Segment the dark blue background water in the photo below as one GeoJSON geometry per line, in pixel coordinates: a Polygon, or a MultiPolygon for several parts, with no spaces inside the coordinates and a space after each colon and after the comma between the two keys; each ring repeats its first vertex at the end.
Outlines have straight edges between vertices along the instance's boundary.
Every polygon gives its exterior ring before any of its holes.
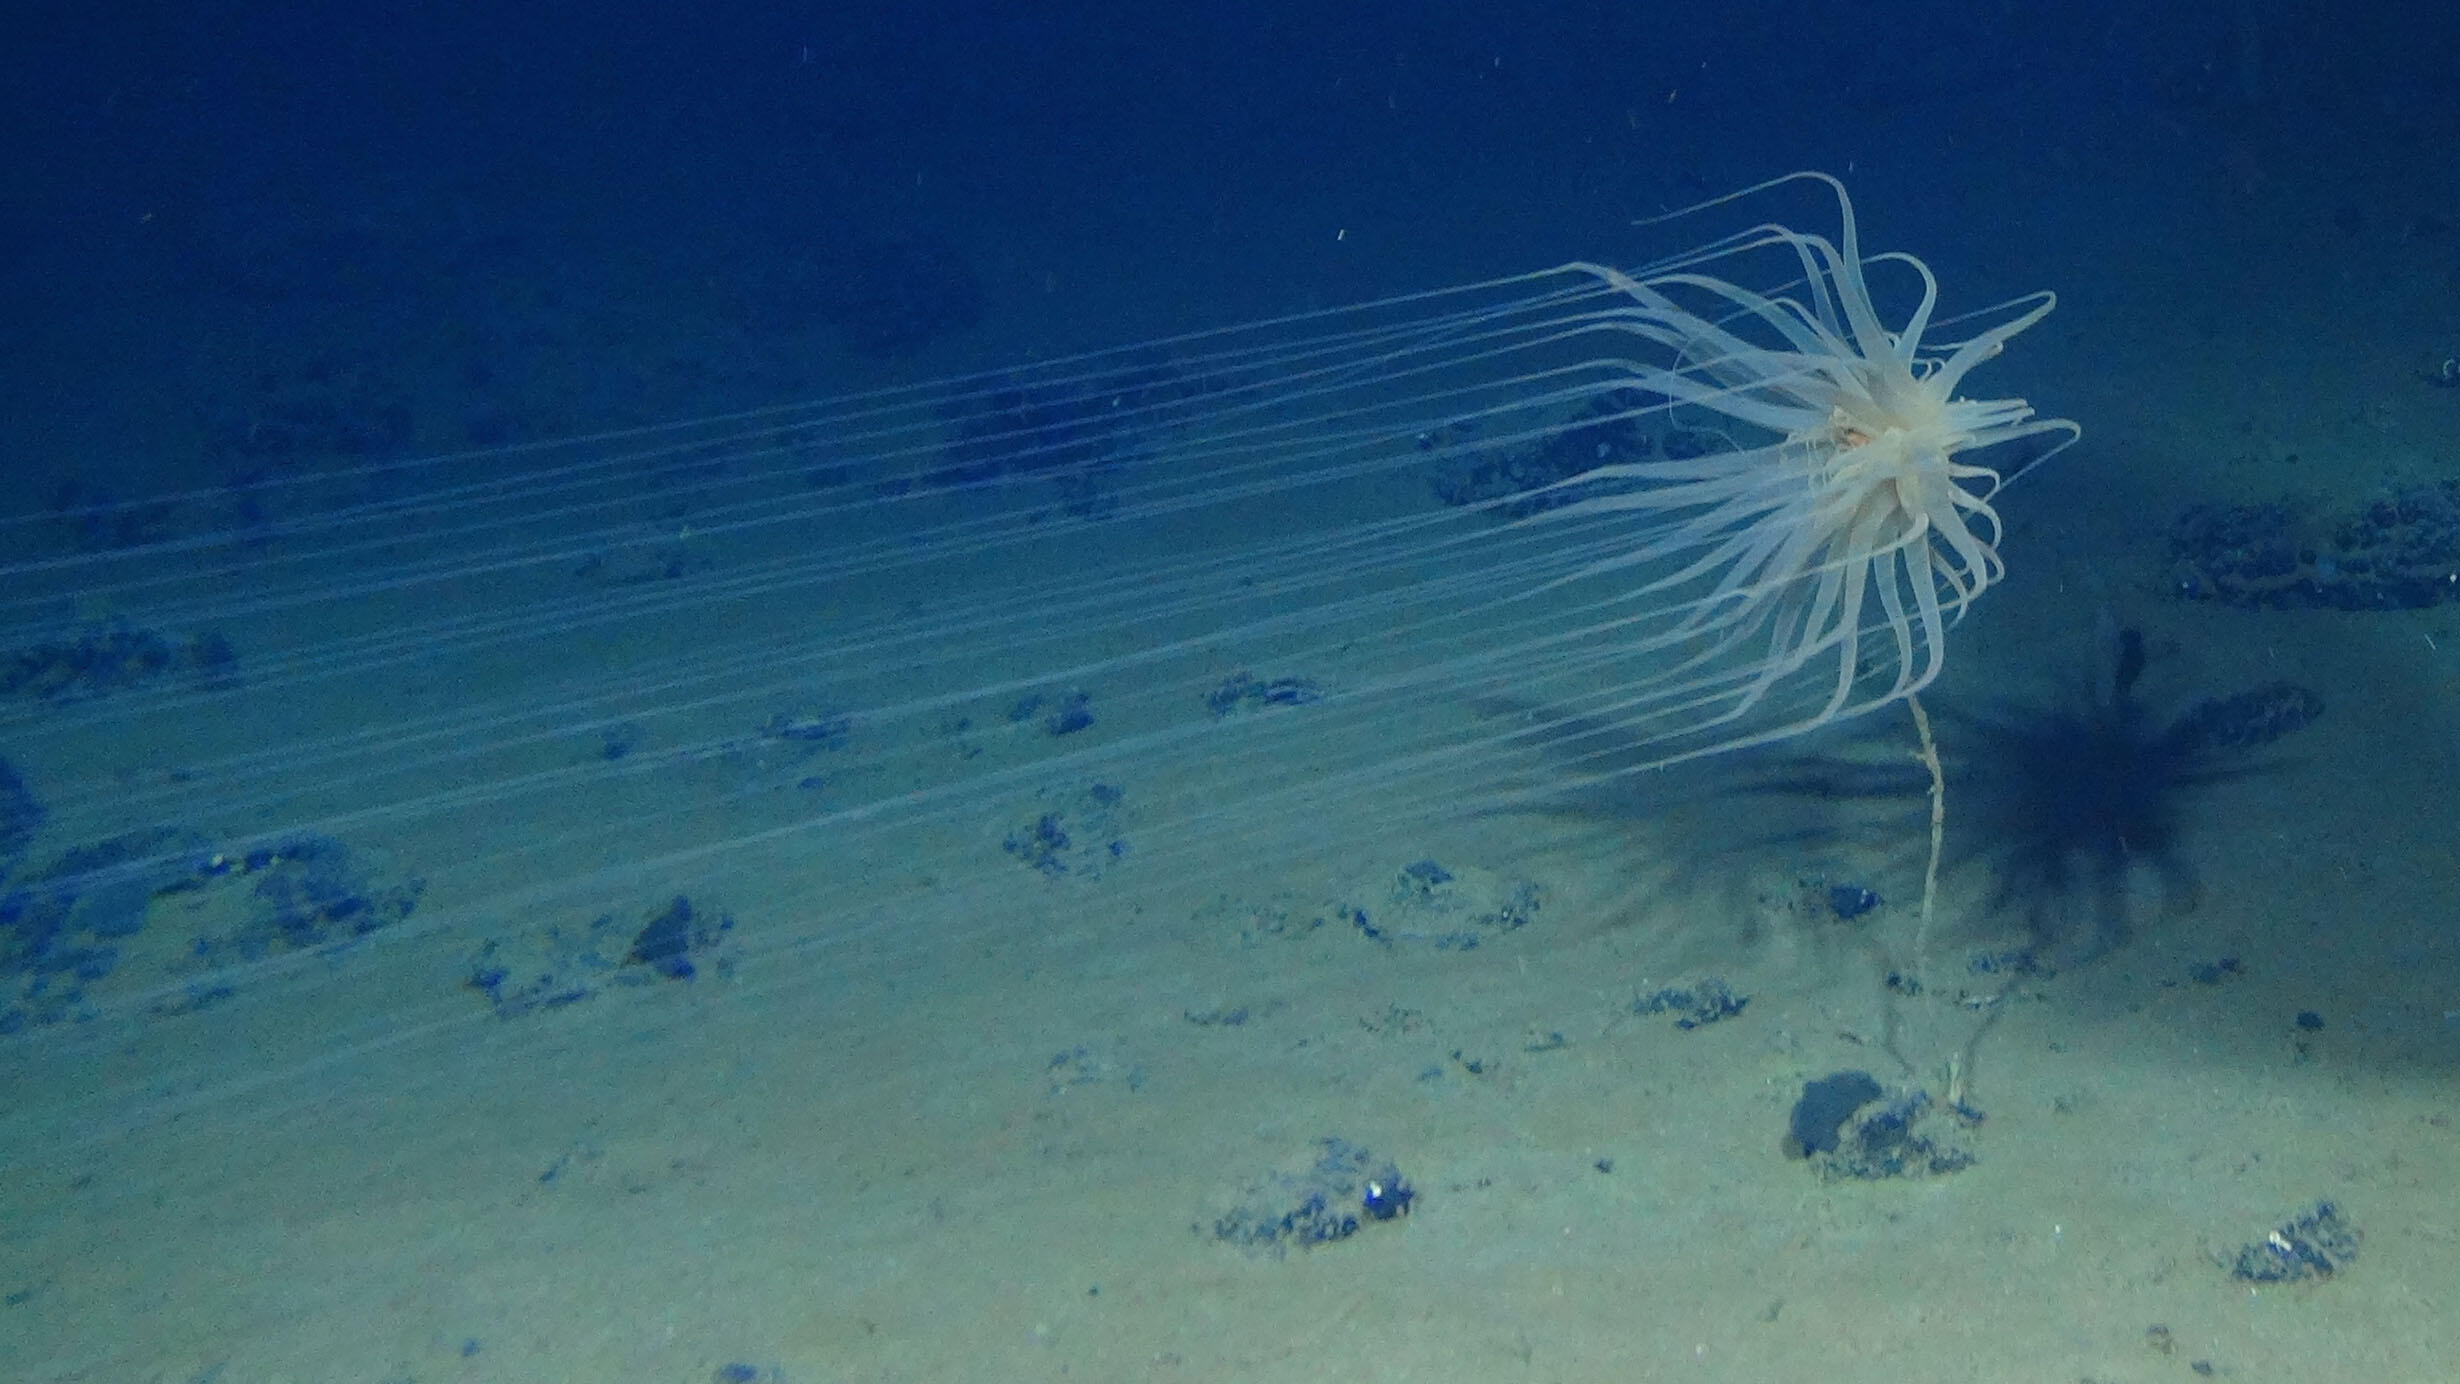
{"type": "Polygon", "coordinates": [[[9,451],[30,475],[139,489],[295,460],[283,451],[439,449],[849,386],[892,357],[922,372],[1585,258],[1642,254],[1627,218],[1801,166],[1845,172],[1897,244],[1996,266],[2009,290],[2071,278],[2095,254],[2199,237],[2216,206],[2271,203],[2285,219],[2363,213],[2460,142],[2452,28],[2434,6],[1893,3],[1238,4],[842,5],[462,4],[14,6],[0,71],[9,166],[0,308],[20,349],[4,396],[9,451]],[[330,436],[272,434],[320,387],[329,411],[378,413],[330,436]],[[888,331],[847,327],[847,284],[891,279],[888,331]]]}

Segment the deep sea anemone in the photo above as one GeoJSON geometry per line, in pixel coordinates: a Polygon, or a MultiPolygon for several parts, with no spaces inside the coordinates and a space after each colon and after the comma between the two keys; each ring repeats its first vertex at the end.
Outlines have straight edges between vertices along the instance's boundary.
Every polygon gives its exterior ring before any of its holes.
{"type": "MultiPolygon", "coordinates": [[[[0,718],[46,820],[115,846],[105,857],[38,834],[21,847],[63,929],[0,995],[0,1021],[42,1029],[47,1051],[115,1063],[171,992],[288,1004],[331,974],[298,958],[302,929],[269,927],[137,962],[122,935],[170,888],[263,907],[291,842],[349,839],[356,859],[413,861],[416,873],[331,900],[405,946],[486,937],[472,986],[500,1002],[561,1004],[570,980],[668,953],[624,938],[678,897],[759,895],[774,931],[716,929],[710,945],[885,974],[1025,924],[1017,874],[1208,894],[1427,855],[1429,838],[1525,791],[1532,759],[1552,760],[1551,793],[1631,787],[1667,765],[1780,741],[1898,701],[1940,676],[1949,626],[1998,580],[2000,480],[2076,436],[2020,399],[1964,397],[1976,370],[2051,309],[2048,293],[1946,317],[1922,260],[1864,250],[1855,208],[1834,178],[1798,173],[1676,214],[1808,190],[1827,229],[1760,223],[1634,268],[1583,263],[912,383],[586,435],[385,461],[348,456],[153,501],[104,501],[16,519],[0,613],[27,678],[0,718]],[[1442,470],[1530,476],[1511,491],[1442,491],[1442,470]],[[172,770],[133,776],[120,746],[142,746],[172,770]],[[132,659],[128,649],[212,648],[214,659],[132,659]]],[[[233,1030],[226,1047],[304,1073],[322,1041],[304,1028],[278,1053],[233,1030]]],[[[370,1023],[423,1032],[419,1000],[370,1023]]]]}
{"type": "Polygon", "coordinates": [[[1841,227],[1837,239],[1764,225],[1640,275],[1585,265],[1629,303],[1598,318],[1671,354],[1667,365],[1628,361],[1626,386],[1715,415],[1753,441],[1683,459],[1644,460],[1599,467],[1560,486],[1628,485],[1541,513],[1533,522],[1610,518],[1628,527],[1631,542],[1574,575],[1641,572],[1624,599],[1680,612],[1644,642],[1682,654],[1632,689],[1634,707],[1655,699],[1696,753],[1780,739],[1918,692],[1941,671],[1946,626],[2003,573],[1993,499],[2002,477],[1966,455],[2043,435],[2077,436],[2073,422],[2039,419],[2022,399],[1965,399],[1956,392],[1969,373],[2053,308],[2050,293],[2019,300],[2006,318],[1950,344],[1926,345],[1938,290],[1924,262],[1902,252],[1863,256],[1853,211],[1841,184],[1823,174],[1796,174],[1835,191],[1841,227]],[[1700,272],[1703,265],[1774,246],[1795,256],[1801,277],[1780,290],[1758,291],[1700,272]],[[1870,265],[1900,265],[1918,284],[1917,301],[1894,328],[1883,324],[1865,274],[1870,265]],[[1749,731],[1706,732],[1740,722],[1776,695],[1790,708],[1749,731]]]}

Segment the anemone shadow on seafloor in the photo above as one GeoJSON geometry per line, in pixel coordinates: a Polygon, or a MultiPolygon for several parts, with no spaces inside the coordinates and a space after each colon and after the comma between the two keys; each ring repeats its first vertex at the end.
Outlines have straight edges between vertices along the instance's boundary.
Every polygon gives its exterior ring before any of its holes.
{"type": "MultiPolygon", "coordinates": [[[[2202,899],[2203,883],[2188,848],[2199,798],[2215,785],[2290,768],[2294,761],[2261,752],[2321,714],[2322,699],[2299,685],[2276,681],[2229,696],[2201,698],[2174,715],[2164,715],[2137,694],[2148,656],[2142,635],[2130,627],[2104,639],[2105,653],[2060,681],[2062,691],[2043,702],[1995,701],[1978,708],[1944,704],[1937,709],[1947,784],[1945,870],[1984,868],[1983,917],[2021,920],[2042,960],[2075,965],[2121,947],[2151,919],[2192,914],[2202,899]]],[[[1909,759],[1821,756],[1783,761],[1746,791],[1879,807],[1905,839],[1918,839],[1930,791],[1926,771],[1909,759]]]]}
{"type": "MultiPolygon", "coordinates": [[[[2043,964],[2075,965],[2120,947],[2152,918],[2192,913],[2203,887],[2187,847],[2198,797],[2217,784],[2290,768],[2294,761],[2261,752],[2321,714],[2321,698],[2296,684],[2273,682],[2232,696],[2204,698],[2166,718],[2136,693],[2148,660],[2143,637],[2129,628],[2047,701],[1935,706],[1947,783],[1944,873],[1980,867],[1987,873],[1981,916],[1966,920],[1969,931],[1999,919],[2021,922],[2043,964]]],[[[1525,705],[1489,702],[1484,710],[1515,716],[1541,759],[1577,766],[1580,786],[1557,793],[1540,786],[1501,811],[1640,823],[1681,836],[1660,846],[1683,861],[1673,887],[1704,887],[1734,862],[1782,850],[1807,862],[1853,850],[1857,859],[1882,858],[1891,878],[1918,878],[1928,834],[1929,776],[1909,752],[1913,739],[1901,716],[1869,716],[1788,752],[1751,752],[1631,777],[1598,774],[1615,759],[1611,729],[1525,705]]]]}

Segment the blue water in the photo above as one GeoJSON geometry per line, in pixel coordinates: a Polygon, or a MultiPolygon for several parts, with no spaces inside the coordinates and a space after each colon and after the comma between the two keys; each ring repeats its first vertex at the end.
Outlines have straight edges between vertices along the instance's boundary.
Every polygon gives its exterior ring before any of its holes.
{"type": "MultiPolygon", "coordinates": [[[[74,5],[44,1],[0,19],[0,1105],[0,1355],[13,1379],[551,1380],[2148,1377],[2206,1363],[2236,1378],[2436,1379],[2460,1338],[2421,1302],[2460,1273],[2450,782],[2460,767],[2460,627],[2436,578],[2460,560],[2460,26],[2437,6],[1911,3],[1190,5],[74,5]],[[1134,604],[1175,553],[1254,552],[1312,525],[1435,511],[1423,476],[1281,516],[1224,503],[1174,527],[1130,530],[1107,472],[1168,459],[1032,392],[921,417],[956,488],[999,480],[1006,418],[1093,479],[1037,493],[1011,547],[935,548],[971,514],[846,439],[727,419],[1560,265],[1645,260],[1778,214],[1826,231],[1815,200],[1632,224],[1800,168],[1846,180],[1869,248],[1920,254],[1954,313],[2051,288],[2061,306],[1974,381],[2081,423],[2084,440],[2002,494],[2008,578],[1951,637],[1943,918],[1916,924],[1927,830],[1901,717],[1820,759],[1444,818],[1402,762],[1480,717],[1555,715],[1467,674],[1389,717],[1351,712],[1360,689],[1461,649],[1377,646],[1378,620],[1282,646],[1274,584],[1190,587],[1239,639],[1134,604]],[[1866,1069],[1973,1160],[1929,1178],[1830,1178],[1780,1147],[1806,1082],[1866,1069]],[[2298,715],[2122,805],[2059,800],[2080,855],[2043,854],[2042,778],[2182,725],[2232,694],[2298,715]],[[2326,1202],[2365,1233],[2333,1273],[2251,1288],[2232,1258],[2326,1202]],[[1636,1003],[1679,988],[1737,998],[1681,1030],[1636,1003]]],[[[1109,406],[1163,414],[1214,388],[1183,346],[1108,361],[1109,406]]]]}

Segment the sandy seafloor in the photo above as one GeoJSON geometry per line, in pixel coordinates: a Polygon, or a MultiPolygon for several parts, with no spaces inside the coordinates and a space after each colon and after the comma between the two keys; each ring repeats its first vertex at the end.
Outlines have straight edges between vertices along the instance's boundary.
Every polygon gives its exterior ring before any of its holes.
{"type": "MultiPolygon", "coordinates": [[[[2143,901],[2124,947],[2012,990],[1972,1072],[1974,1167],[1921,1181],[1821,1181],[1779,1146],[1802,1082],[1847,1067],[1897,1079],[1876,1047],[1891,1005],[1926,1062],[1963,1040],[1958,963],[2022,936],[1972,865],[1947,872],[1929,996],[1893,1000],[1880,979],[1919,886],[1919,822],[1851,844],[1798,845],[1714,792],[1631,812],[1380,819],[1375,801],[1222,814],[1176,832],[1122,815],[1131,851],[1096,878],[1043,878],[1000,848],[1046,784],[1024,771],[913,831],[779,834],[658,875],[541,902],[524,891],[620,867],[638,844],[750,839],[804,811],[770,766],[734,760],[356,835],[394,871],[432,880],[412,922],[351,948],[245,971],[235,1001],[192,1014],[10,1035],[0,1203],[0,1334],[12,1377],[45,1381],[703,1381],[738,1361],[772,1380],[2166,1380],[2432,1380],[2460,1356],[2460,872],[2452,863],[2460,624],[2450,612],[2240,612],[2173,597],[2163,536],[2184,503],[2300,495],[2341,504],[2460,465],[2460,394],[2422,385],[2416,358],[2452,346],[2460,246],[2400,240],[2404,209],[2380,209],[2353,233],[2216,171],[2154,235],[2064,235],[2091,207],[2044,207],[2006,170],[1963,195],[2038,216],[2010,237],[2052,261],[1991,262],[1992,283],[1961,292],[1940,208],[1863,190],[1873,240],[1932,254],[1963,302],[2048,283],[2065,303],[1976,381],[2084,422],[2085,444],[2007,494],[2009,580],[1957,634],[1939,705],[2046,696],[2097,667],[2096,621],[2138,626],[2156,654],[2145,692],[2165,706],[2285,677],[2317,690],[2328,709],[2256,774],[2193,797],[2181,852],[2203,885],[2191,912],[2143,901]],[[737,965],[503,1020],[461,983],[477,940],[604,907],[635,917],[679,889],[734,916],[737,965]],[[1336,1136],[1395,1161],[1419,1194],[1409,1216],[1314,1250],[1252,1254],[1211,1233],[1248,1183],[1336,1136]],[[1302,920],[1423,860],[1544,890],[1536,918],[1467,952],[1390,945],[1302,920]],[[2324,1198],[2365,1232],[2360,1255],[2330,1281],[2252,1289],[2215,1259],[2324,1198]],[[1752,998],[1742,1014],[1689,1032],[1632,1009],[1637,995],[1713,973],[1752,998]],[[1869,880],[1890,902],[1859,930],[1824,915],[1810,880],[1869,880]],[[661,824],[595,837],[588,824],[638,810],[661,824]],[[2186,977],[2224,955],[2244,973],[2213,986],[2186,977]]],[[[208,728],[98,713],[11,756],[37,792],[160,781],[188,760],[469,705],[528,705],[597,675],[634,680],[751,639],[791,651],[900,593],[854,590],[826,609],[674,610],[609,637],[424,665],[241,708],[208,728]]],[[[919,372],[1240,316],[1234,274],[986,234],[993,324],[919,372]]],[[[665,315],[650,267],[621,308],[527,308],[550,340],[612,339],[572,373],[656,372],[665,315]]],[[[817,388],[834,367],[723,378],[765,348],[720,342],[682,412],[817,388]]],[[[1116,768],[1131,807],[1167,824],[1208,772],[1186,754],[1116,768]]],[[[1266,776],[1301,781],[1324,753],[1298,707],[1239,742],[1266,776]]],[[[911,756],[855,727],[842,801],[892,797],[911,756]]],[[[156,302],[115,329],[282,333],[204,300],[156,302]]],[[[440,778],[336,784],[295,813],[319,820],[444,785],[440,778]]],[[[128,825],[91,797],[48,823],[36,856],[128,825]]],[[[580,736],[501,751],[487,776],[588,763],[580,736]]],[[[447,366],[368,344],[422,398],[453,394],[447,366]]],[[[756,537],[704,545],[713,575],[767,556],[756,537]]],[[[512,596],[478,581],[441,597],[478,612],[512,596]]],[[[298,643],[363,633],[347,607],[298,643]]]]}

